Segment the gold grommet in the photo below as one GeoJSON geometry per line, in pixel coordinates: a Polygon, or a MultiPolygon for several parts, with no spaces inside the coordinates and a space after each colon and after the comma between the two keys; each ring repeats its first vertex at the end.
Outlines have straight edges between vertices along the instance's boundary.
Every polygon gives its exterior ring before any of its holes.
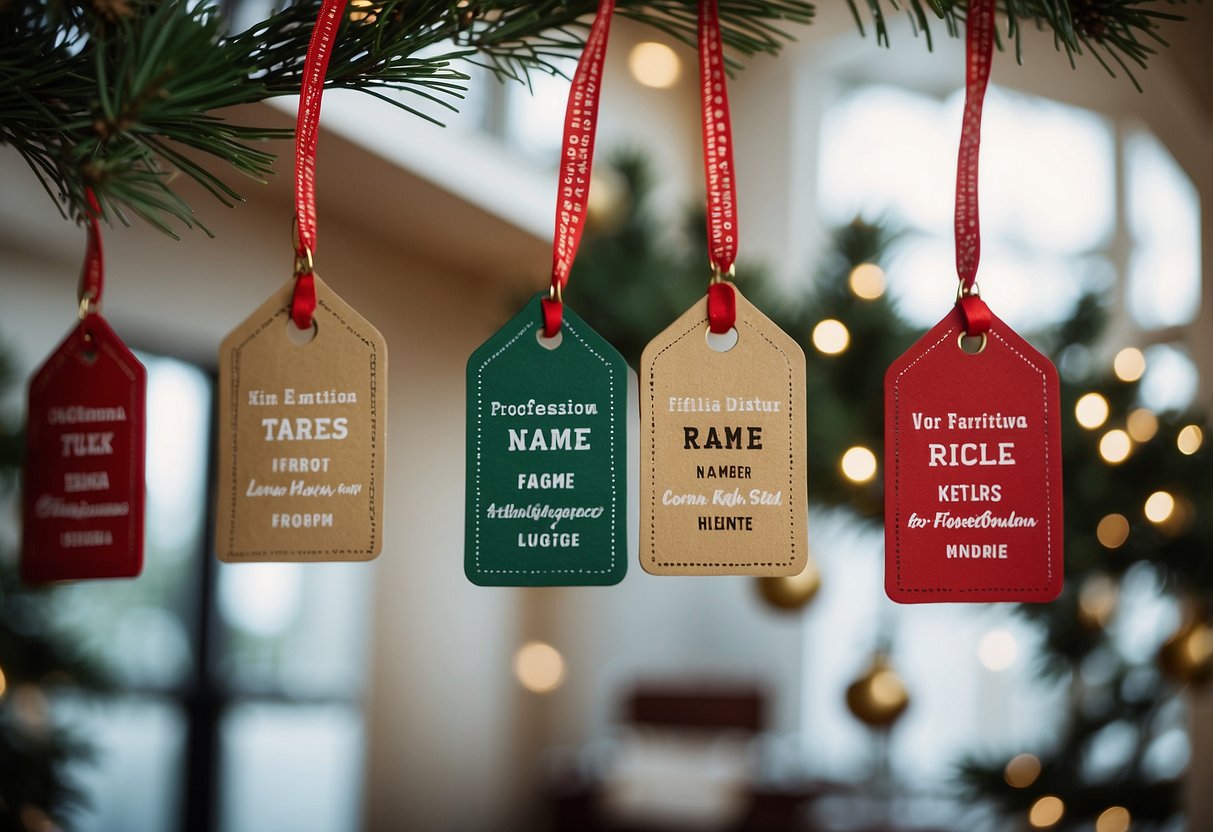
{"type": "Polygon", "coordinates": [[[969,336],[966,332],[962,331],[958,335],[957,342],[958,348],[963,352],[969,355],[977,355],[984,351],[988,342],[987,334],[983,332],[976,336],[969,336]],[[980,345],[974,350],[967,349],[965,346],[965,338],[980,338],[980,345]]]}
{"type": "Polygon", "coordinates": [[[973,296],[980,297],[980,290],[978,284],[975,282],[966,290],[965,284],[963,278],[959,283],[956,298],[957,301],[967,296],[973,296]]]}
{"type": "Polygon", "coordinates": [[[84,320],[90,312],[96,311],[97,307],[94,302],[94,298],[91,291],[87,291],[82,294],[79,304],[78,313],[79,320],[84,320]]]}
{"type": "Polygon", "coordinates": [[[309,248],[304,248],[302,253],[296,252],[294,262],[294,272],[296,276],[313,273],[314,271],[314,262],[312,253],[309,248]]]}
{"type": "Polygon", "coordinates": [[[554,281],[549,288],[549,300],[563,304],[562,295],[562,284],[558,281],[554,281]]]}

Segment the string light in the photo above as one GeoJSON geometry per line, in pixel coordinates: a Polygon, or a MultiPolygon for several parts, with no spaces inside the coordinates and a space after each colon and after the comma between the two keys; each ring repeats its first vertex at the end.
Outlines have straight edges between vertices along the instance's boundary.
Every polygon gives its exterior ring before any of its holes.
{"type": "Polygon", "coordinates": [[[4,696],[7,690],[7,679],[1,667],[0,669],[0,699],[4,696]]]}
{"type": "Polygon", "coordinates": [[[1122,462],[1129,456],[1132,446],[1131,437],[1122,429],[1114,429],[1104,434],[1099,443],[1099,451],[1102,458],[1110,464],[1118,464],[1122,462]]]}
{"type": "Polygon", "coordinates": [[[1177,437],[1177,446],[1180,452],[1185,455],[1191,455],[1197,452],[1200,448],[1203,442],[1203,433],[1200,427],[1194,424],[1191,424],[1184,427],[1179,433],[1177,437]]]}
{"type": "Polygon", "coordinates": [[[886,278],[883,269],[872,263],[861,263],[852,270],[849,276],[849,286],[853,294],[862,299],[871,300],[878,298],[883,294],[886,288],[886,278]]]}
{"type": "Polygon", "coordinates": [[[1105,397],[1098,393],[1092,392],[1084,395],[1077,400],[1075,407],[1075,416],[1079,425],[1087,429],[1094,429],[1103,425],[1107,420],[1109,413],[1109,405],[1105,397]]]}
{"type": "Polygon", "coordinates": [[[875,476],[877,469],[877,460],[872,451],[862,446],[856,446],[847,450],[841,458],[840,466],[845,478],[857,483],[865,483],[869,481],[875,476]]]}
{"type": "Polygon", "coordinates": [[[1029,814],[1029,822],[1033,828],[1049,828],[1057,824],[1064,815],[1065,807],[1063,801],[1056,796],[1048,795],[1040,798],[1032,805],[1029,814]]]}
{"type": "Polygon", "coordinates": [[[548,693],[557,689],[563,682],[565,675],[565,663],[561,654],[552,645],[539,641],[531,641],[522,645],[515,655],[514,662],[515,675],[524,688],[535,693],[548,693]]]}
{"type": "Polygon", "coordinates": [[[1007,784],[1015,788],[1025,788],[1033,784],[1039,776],[1042,768],[1040,760],[1034,755],[1027,753],[1021,753],[1008,762],[1004,772],[1004,778],[1007,784]]]}
{"type": "Polygon", "coordinates": [[[1171,517],[1176,505],[1173,495],[1166,491],[1160,491],[1153,492],[1146,500],[1144,510],[1146,518],[1157,525],[1165,522],[1171,517]]]}
{"type": "Polygon", "coordinates": [[[850,339],[849,332],[843,323],[835,319],[825,319],[817,324],[812,333],[812,340],[815,347],[821,352],[828,355],[833,355],[846,351],[850,339]]]}
{"type": "Polygon", "coordinates": [[[1130,523],[1122,514],[1113,513],[1102,518],[1097,526],[1096,535],[1100,543],[1108,549],[1115,549],[1124,544],[1130,532],[1130,523]]]}
{"type": "Polygon", "coordinates": [[[637,43],[631,50],[628,59],[629,70],[636,81],[645,86],[656,89],[668,89],[676,83],[681,73],[681,63],[676,53],[667,45],[651,41],[637,43]]]}
{"type": "Polygon", "coordinates": [[[1095,832],[1127,832],[1131,824],[1131,813],[1123,806],[1112,806],[1103,811],[1096,820],[1095,832]]]}
{"type": "Polygon", "coordinates": [[[1127,347],[1118,352],[1113,361],[1113,368],[1115,375],[1123,382],[1134,382],[1141,378],[1146,368],[1146,362],[1144,354],[1138,349],[1133,347],[1127,347]]]}
{"type": "Polygon", "coordinates": [[[354,22],[373,23],[377,20],[377,13],[381,11],[381,8],[375,6],[373,0],[351,0],[350,4],[353,8],[349,13],[349,19],[354,22]]]}
{"type": "Polygon", "coordinates": [[[1127,421],[1127,432],[1134,441],[1140,443],[1147,442],[1155,436],[1159,427],[1158,419],[1152,411],[1144,407],[1133,410],[1129,415],[1127,421]]]}

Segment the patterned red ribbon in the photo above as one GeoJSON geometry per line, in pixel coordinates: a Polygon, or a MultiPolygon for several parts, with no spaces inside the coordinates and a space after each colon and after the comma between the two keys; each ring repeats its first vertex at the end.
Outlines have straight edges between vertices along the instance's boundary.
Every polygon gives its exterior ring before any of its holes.
{"type": "Polygon", "coordinates": [[[347,0],[324,0],[314,28],[305,59],[303,79],[297,117],[295,149],[296,283],[290,315],[299,329],[310,329],[316,304],[312,258],[316,247],[317,227],[315,188],[315,169],[321,100],[332,48],[347,0]]]}
{"type": "Polygon", "coordinates": [[[966,321],[966,330],[969,335],[977,335],[989,330],[991,314],[983,301],[971,293],[976,277],[981,254],[978,192],[980,136],[983,105],[991,69],[994,37],[995,0],[969,0],[966,26],[966,93],[958,158],[954,223],[957,271],[961,285],[959,304],[966,321]]]}
{"type": "Polygon", "coordinates": [[[732,287],[715,281],[729,275],[737,255],[737,229],[735,171],[724,56],[716,0],[701,0],[699,7],[698,32],[704,156],[707,197],[707,226],[710,258],[714,273],[708,296],[708,315],[710,330],[718,335],[729,331],[735,323],[735,301],[732,287]]]}
{"type": "Polygon", "coordinates": [[[104,286],[104,263],[102,237],[99,221],[101,210],[97,199],[91,187],[85,186],[84,191],[87,207],[85,218],[87,225],[87,240],[85,256],[79,282],[78,299],[81,317],[91,312],[99,310],[104,286]]]}
{"type": "Polygon", "coordinates": [[[560,331],[562,320],[562,290],[568,284],[569,276],[580,243],[586,220],[602,77],[615,0],[600,0],[597,12],[573,78],[566,107],[556,208],[550,297],[543,300],[544,334],[551,339],[560,331]]]}

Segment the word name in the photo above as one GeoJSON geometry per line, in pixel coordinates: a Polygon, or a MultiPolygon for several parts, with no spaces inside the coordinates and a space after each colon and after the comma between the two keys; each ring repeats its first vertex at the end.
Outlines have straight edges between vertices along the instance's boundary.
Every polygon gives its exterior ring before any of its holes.
{"type": "Polygon", "coordinates": [[[265,441],[341,440],[348,436],[348,421],[346,417],[331,418],[327,417],[310,418],[306,417],[293,418],[262,418],[261,423],[265,430],[265,441]]]}
{"type": "Polygon", "coordinates": [[[589,439],[591,428],[551,428],[546,432],[542,429],[530,429],[526,428],[516,429],[510,428],[509,433],[509,442],[508,451],[555,451],[559,450],[574,451],[584,451],[592,449],[589,439]]]}
{"type": "Polygon", "coordinates": [[[997,443],[997,453],[990,450],[992,443],[982,443],[952,443],[948,444],[930,443],[928,447],[930,458],[928,467],[944,466],[949,467],[972,466],[1016,465],[1012,453],[1015,444],[1011,442],[997,443]]]}
{"type": "Polygon", "coordinates": [[[701,449],[762,450],[761,434],[762,428],[753,426],[743,427],[724,427],[719,430],[714,426],[708,428],[707,436],[700,445],[700,429],[692,426],[684,426],[684,450],[701,449]],[[743,429],[747,433],[743,446],[743,429]],[[722,443],[721,431],[725,435],[722,443]]]}

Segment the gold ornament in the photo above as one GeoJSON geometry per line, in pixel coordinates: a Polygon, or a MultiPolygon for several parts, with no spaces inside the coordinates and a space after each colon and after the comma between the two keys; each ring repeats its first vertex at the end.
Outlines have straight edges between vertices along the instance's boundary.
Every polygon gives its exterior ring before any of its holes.
{"type": "Polygon", "coordinates": [[[892,668],[887,655],[878,652],[866,672],[848,687],[846,693],[846,702],[849,709],[856,718],[870,727],[888,729],[899,719],[909,704],[909,695],[902,679],[892,668]]]}
{"type": "Polygon", "coordinates": [[[781,577],[761,577],[756,579],[759,593],[763,600],[773,608],[786,611],[795,611],[807,605],[816,595],[820,587],[820,573],[810,557],[803,570],[798,575],[781,577]]]}
{"type": "Polygon", "coordinates": [[[1160,648],[1157,655],[1158,664],[1165,674],[1178,682],[1202,685],[1213,679],[1213,627],[1199,615],[1190,615],[1180,627],[1160,648]]]}

